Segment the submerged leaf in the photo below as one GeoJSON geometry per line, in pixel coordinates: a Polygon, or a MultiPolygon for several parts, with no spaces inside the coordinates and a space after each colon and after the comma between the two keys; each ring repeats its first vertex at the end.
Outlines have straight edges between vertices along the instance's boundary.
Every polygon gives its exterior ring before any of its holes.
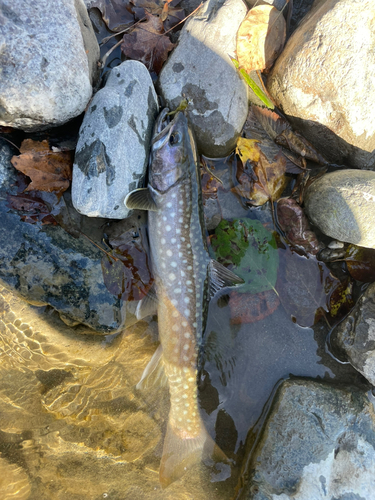
{"type": "Polygon", "coordinates": [[[319,252],[320,248],[319,242],[315,234],[311,229],[308,221],[301,207],[297,203],[296,201],[290,198],[283,198],[277,201],[277,212],[278,222],[287,239],[291,245],[303,249],[308,254],[315,255],[319,252]]]}
{"type": "Polygon", "coordinates": [[[269,5],[261,5],[251,9],[241,24],[237,33],[237,45],[236,49],[239,65],[248,73],[254,70],[267,71],[269,70],[280,53],[284,45],[286,36],[286,24],[283,15],[276,8],[269,5]]]}
{"type": "Polygon", "coordinates": [[[280,151],[271,163],[266,156],[259,150],[259,161],[251,165],[248,161],[244,167],[238,169],[237,174],[237,179],[239,184],[232,190],[248,200],[251,204],[259,206],[265,204],[268,200],[275,201],[283,192],[288,182],[288,178],[285,176],[286,168],[286,159],[280,151]]]}
{"type": "Polygon", "coordinates": [[[16,195],[7,195],[8,206],[12,209],[17,210],[18,213],[22,221],[32,224],[35,224],[40,221],[43,225],[48,224],[56,225],[57,223],[53,216],[50,209],[42,199],[34,195],[28,194],[20,194],[16,195]]]}
{"type": "Polygon", "coordinates": [[[235,291],[231,292],[229,304],[231,313],[231,323],[236,324],[253,323],[262,320],[273,313],[278,308],[280,301],[276,292],[273,289],[255,294],[247,293],[239,293],[235,291]]]}
{"type": "Polygon", "coordinates": [[[154,16],[146,12],[147,21],[138,25],[130,34],[125,34],[121,45],[121,49],[125,56],[139,61],[143,62],[148,69],[158,74],[162,67],[168,56],[168,52],[172,50],[175,46],[164,33],[163,24],[159,17],[154,16]]]}
{"type": "Polygon", "coordinates": [[[115,32],[120,31],[134,23],[134,15],[131,8],[129,1],[121,0],[95,0],[91,5],[91,7],[96,7],[101,13],[104,21],[110,30],[115,32]]]}
{"type": "Polygon", "coordinates": [[[345,259],[350,275],[356,280],[368,283],[375,281],[375,249],[367,248],[363,247],[359,247],[355,245],[349,245],[346,254],[345,259]]]}
{"type": "MultiPolygon", "coordinates": [[[[313,326],[324,313],[330,311],[332,294],[341,287],[340,281],[332,275],[328,267],[323,262],[318,262],[314,256],[307,258],[294,253],[288,247],[280,253],[280,270],[276,286],[281,302],[286,310],[300,326],[307,327],[313,326]]],[[[341,292],[345,294],[345,289],[341,292]]]]}
{"type": "Polygon", "coordinates": [[[246,282],[237,289],[241,294],[246,292],[257,293],[272,289],[276,283],[278,264],[278,255],[276,246],[276,242],[272,233],[267,230],[259,221],[245,218],[231,221],[222,220],[216,229],[214,234],[211,239],[212,249],[217,260],[222,264],[226,266],[234,266],[231,270],[246,282]]]}
{"type": "Polygon", "coordinates": [[[260,151],[258,145],[257,147],[258,140],[248,139],[240,137],[237,142],[236,147],[236,152],[240,157],[244,165],[248,160],[251,161],[258,162],[260,157],[260,151]]]}
{"type": "Polygon", "coordinates": [[[51,151],[46,140],[40,142],[27,139],[22,142],[20,150],[21,154],[18,156],[13,156],[11,162],[14,167],[29,177],[32,181],[26,189],[26,191],[37,190],[41,191],[54,192],[60,195],[69,187],[72,173],[72,166],[73,160],[71,151],[61,151],[57,152],[51,151]]]}

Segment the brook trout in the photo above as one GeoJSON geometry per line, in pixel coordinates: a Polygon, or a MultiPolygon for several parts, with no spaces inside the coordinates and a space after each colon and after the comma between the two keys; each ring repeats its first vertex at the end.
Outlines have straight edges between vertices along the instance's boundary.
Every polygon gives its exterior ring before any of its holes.
{"type": "MultiPolygon", "coordinates": [[[[210,257],[207,249],[198,158],[194,139],[185,115],[179,111],[170,123],[167,114],[169,109],[163,109],[157,120],[151,145],[148,187],[135,190],[125,198],[127,208],[148,210],[148,227],[152,266],[155,282],[160,346],[147,366],[141,382],[148,378],[159,379],[161,365],[168,380],[171,405],[160,468],[160,483],[165,487],[180,477],[188,467],[208,456],[221,460],[226,457],[206,431],[199,411],[197,397],[197,358],[206,320],[209,299],[222,288],[242,283],[242,280],[210,257]]],[[[137,316],[141,318],[152,312],[152,294],[140,303],[137,316]]]]}

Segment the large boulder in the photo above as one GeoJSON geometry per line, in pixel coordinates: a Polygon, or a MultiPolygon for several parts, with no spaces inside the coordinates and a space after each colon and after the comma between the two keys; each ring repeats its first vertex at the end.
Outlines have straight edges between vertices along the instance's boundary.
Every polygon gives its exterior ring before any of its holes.
{"type": "Polygon", "coordinates": [[[150,143],[154,123],[158,110],[158,102],[151,78],[145,66],[137,61],[125,61],[111,71],[104,88],[97,92],[90,104],[80,129],[73,170],[72,193],[73,204],[77,211],[87,216],[123,219],[130,213],[124,203],[125,196],[135,188],[139,187],[146,173],[150,143]]]}
{"type": "Polygon", "coordinates": [[[280,500],[371,499],[374,492],[375,456],[374,409],[366,394],[353,387],[336,388],[310,380],[297,379],[284,382],[278,390],[258,442],[247,465],[248,482],[240,496],[241,500],[280,500]]]}
{"type": "Polygon", "coordinates": [[[316,0],[312,9],[292,35],[269,76],[267,87],[279,106],[298,130],[332,162],[367,169],[375,169],[375,120],[372,108],[369,104],[375,100],[373,77],[375,73],[375,42],[373,21],[375,14],[375,3],[371,0],[316,0]]]}
{"type": "Polygon", "coordinates": [[[82,113],[90,100],[93,88],[99,75],[99,47],[83,0],[35,0],[31,3],[27,0],[2,0],[0,14],[1,53],[0,58],[0,124],[30,131],[41,130],[64,123],[82,113]]]}
{"type": "Polygon", "coordinates": [[[345,169],[324,175],[311,184],[307,190],[304,198],[305,210],[309,218],[322,232],[335,239],[364,247],[375,248],[375,172],[345,169]]]}
{"type": "Polygon", "coordinates": [[[159,89],[170,108],[176,108],[184,96],[190,101],[187,110],[188,116],[194,130],[199,151],[209,157],[222,157],[228,155],[235,145],[246,118],[248,109],[247,96],[247,86],[239,76],[229,57],[235,55],[237,31],[246,14],[246,7],[242,0],[208,0],[194,16],[183,26],[177,47],[171,55],[162,70],[159,80],[159,89]]]}

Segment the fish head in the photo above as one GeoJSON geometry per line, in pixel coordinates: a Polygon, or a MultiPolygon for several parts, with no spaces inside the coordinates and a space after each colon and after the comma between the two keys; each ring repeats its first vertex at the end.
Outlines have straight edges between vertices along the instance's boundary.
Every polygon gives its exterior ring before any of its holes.
{"type": "Polygon", "coordinates": [[[196,170],[197,157],[194,138],[188,124],[187,118],[183,112],[177,112],[172,121],[168,115],[169,110],[166,107],[160,114],[155,125],[151,146],[149,176],[149,184],[156,190],[163,193],[176,184],[182,179],[193,174],[192,169],[196,170]]]}

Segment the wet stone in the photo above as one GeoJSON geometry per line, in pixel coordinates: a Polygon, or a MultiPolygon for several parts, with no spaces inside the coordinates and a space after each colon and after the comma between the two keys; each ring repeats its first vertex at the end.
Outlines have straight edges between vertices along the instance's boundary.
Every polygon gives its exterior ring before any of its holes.
{"type": "MultiPolygon", "coordinates": [[[[31,224],[21,221],[19,213],[10,210],[6,200],[6,194],[16,194],[15,181],[15,170],[9,161],[13,154],[7,145],[0,145],[0,212],[1,216],[0,235],[2,243],[0,247],[0,281],[6,286],[14,290],[27,301],[36,305],[49,304],[66,318],[75,323],[81,323],[101,333],[114,332],[121,328],[125,320],[125,306],[119,299],[111,294],[105,286],[101,268],[101,261],[103,253],[82,236],[76,239],[59,226],[31,224]]],[[[104,221],[98,220],[98,225],[102,225],[104,221]]]]}
{"type": "Polygon", "coordinates": [[[52,2],[48,0],[36,0],[30,3],[26,0],[4,0],[1,4],[0,20],[2,47],[2,55],[0,63],[1,84],[0,91],[0,124],[30,131],[42,130],[65,123],[83,112],[91,97],[99,75],[98,67],[99,47],[84,4],[82,0],[59,0],[52,2]]]}
{"type": "Polygon", "coordinates": [[[331,333],[330,342],[333,353],[337,355],[339,359],[348,360],[352,365],[356,369],[373,385],[375,385],[375,283],[369,285],[366,291],[359,299],[351,312],[331,333]]]}
{"type": "Polygon", "coordinates": [[[313,500],[354,498],[358,499],[373,498],[375,465],[375,456],[374,409],[366,394],[351,386],[338,388],[305,379],[295,379],[284,382],[277,391],[259,441],[248,465],[248,482],[240,498],[256,500],[313,500]]]}
{"type": "Polygon", "coordinates": [[[309,218],[322,232],[335,239],[364,247],[375,248],[375,172],[344,169],[324,175],[310,185],[306,192],[304,201],[306,212],[309,218]]]}
{"type": "Polygon", "coordinates": [[[174,108],[178,106],[183,96],[190,101],[187,113],[195,134],[199,151],[209,157],[224,157],[233,150],[247,114],[247,87],[238,75],[228,55],[235,54],[236,34],[239,26],[246,14],[246,7],[242,0],[208,0],[194,17],[187,21],[182,30],[177,47],[170,56],[160,75],[159,88],[169,107],[174,108]]]}
{"type": "Polygon", "coordinates": [[[154,121],[158,111],[157,97],[149,73],[142,63],[135,61],[126,61],[112,70],[104,87],[94,97],[86,113],[80,129],[73,170],[72,193],[73,204],[77,211],[90,217],[98,217],[122,219],[128,216],[129,211],[124,204],[124,199],[129,192],[139,187],[146,172],[150,142],[154,121]]]}

